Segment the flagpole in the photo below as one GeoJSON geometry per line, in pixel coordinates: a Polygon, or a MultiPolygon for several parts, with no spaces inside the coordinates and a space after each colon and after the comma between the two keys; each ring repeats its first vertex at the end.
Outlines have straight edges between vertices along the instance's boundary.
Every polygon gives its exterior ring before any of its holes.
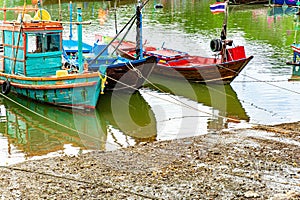
{"type": "Polygon", "coordinates": [[[221,39],[223,43],[222,52],[221,51],[222,57],[222,62],[226,61],[227,59],[226,49],[227,43],[226,45],[227,33],[227,29],[228,13],[228,1],[226,0],[225,3],[225,9],[224,16],[223,27],[221,33],[221,39]]]}

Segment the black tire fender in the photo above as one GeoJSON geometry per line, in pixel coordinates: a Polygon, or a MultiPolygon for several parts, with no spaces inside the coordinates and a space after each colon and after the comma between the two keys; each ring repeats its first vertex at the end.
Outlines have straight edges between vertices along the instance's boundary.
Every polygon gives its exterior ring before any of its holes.
{"type": "Polygon", "coordinates": [[[9,93],[11,88],[11,86],[10,82],[6,80],[6,81],[3,82],[1,89],[2,94],[6,94],[5,95],[9,93]]]}

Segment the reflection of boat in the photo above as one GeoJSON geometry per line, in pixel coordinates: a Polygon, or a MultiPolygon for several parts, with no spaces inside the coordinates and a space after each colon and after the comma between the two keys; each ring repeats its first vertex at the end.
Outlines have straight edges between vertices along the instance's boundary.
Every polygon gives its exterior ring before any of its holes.
{"type": "MultiPolygon", "coordinates": [[[[26,6],[20,15],[20,21],[8,21],[4,20],[0,27],[1,33],[3,36],[3,45],[4,49],[3,53],[0,57],[0,83],[2,86],[2,93],[7,94],[11,91],[34,100],[58,106],[80,108],[94,109],[97,103],[99,97],[100,91],[101,80],[97,72],[90,72],[80,69],[78,73],[72,73],[66,70],[62,70],[62,34],[63,28],[61,23],[56,21],[49,21],[45,14],[41,15],[42,19],[32,19],[26,12],[26,6]]],[[[40,8],[37,13],[48,12],[40,8]]]]}
{"type": "Polygon", "coordinates": [[[97,104],[97,109],[89,112],[78,110],[65,109],[47,105],[32,101],[13,95],[9,95],[17,104],[5,99],[0,98],[1,103],[5,108],[0,107],[0,131],[7,139],[9,144],[9,148],[15,147],[20,151],[25,154],[25,157],[40,156],[46,155],[52,152],[64,151],[67,145],[78,151],[81,150],[109,150],[144,141],[153,141],[156,137],[156,123],[153,112],[147,103],[137,91],[133,95],[114,92],[107,92],[102,103],[97,104]],[[127,143],[121,139],[125,136],[127,140],[131,139],[133,142],[127,143]],[[108,138],[114,138],[113,142],[108,138]],[[31,112],[23,107],[29,108],[31,112]],[[18,104],[22,105],[22,107],[17,105],[18,104]]]}
{"type": "Polygon", "coordinates": [[[294,7],[290,7],[276,6],[278,7],[273,7],[269,8],[268,12],[268,16],[275,16],[290,15],[296,14],[296,13],[298,9],[294,7]]]}
{"type": "Polygon", "coordinates": [[[1,132],[7,137],[8,143],[16,147],[28,157],[46,155],[51,152],[63,151],[65,149],[65,145],[70,145],[74,148],[77,148],[82,150],[91,149],[99,149],[104,150],[106,142],[106,129],[103,128],[103,121],[95,110],[91,112],[86,112],[78,110],[61,109],[35,102],[22,98],[11,95],[10,96],[13,100],[23,106],[21,107],[6,99],[1,99],[2,103],[6,109],[6,118],[5,122],[1,123],[1,132]],[[23,107],[25,107],[33,111],[32,113],[23,107]]]}
{"type": "Polygon", "coordinates": [[[185,80],[173,81],[169,78],[162,79],[155,75],[151,75],[150,80],[153,85],[149,84],[144,85],[153,89],[159,89],[165,92],[168,92],[175,95],[180,96],[186,97],[195,101],[201,103],[214,109],[219,110],[221,116],[227,117],[229,122],[232,118],[232,120],[237,119],[237,121],[242,120],[249,121],[249,116],[247,115],[238,98],[237,95],[230,85],[208,84],[207,85],[192,83],[185,80]]]}
{"type": "Polygon", "coordinates": [[[283,12],[283,7],[281,6],[274,6],[276,7],[272,7],[268,9],[268,16],[278,16],[279,14],[279,16],[283,15],[284,11],[283,12]]]}
{"type": "Polygon", "coordinates": [[[138,91],[132,94],[116,92],[106,92],[104,100],[99,104],[98,109],[101,114],[108,124],[122,131],[125,135],[130,136],[135,139],[136,142],[141,141],[150,141],[155,140],[157,132],[156,127],[156,120],[153,112],[148,104],[144,99],[138,91]]]}

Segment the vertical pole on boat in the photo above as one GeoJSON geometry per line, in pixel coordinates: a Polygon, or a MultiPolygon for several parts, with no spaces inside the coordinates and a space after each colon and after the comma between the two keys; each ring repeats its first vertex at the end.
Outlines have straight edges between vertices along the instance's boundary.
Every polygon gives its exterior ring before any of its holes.
{"type": "Polygon", "coordinates": [[[82,20],[82,12],[81,8],[77,8],[77,21],[79,22],[77,26],[78,26],[78,55],[78,59],[79,73],[82,73],[83,71],[83,64],[82,47],[82,22],[81,24],[82,20]]]}
{"type": "Polygon", "coordinates": [[[61,10],[61,0],[59,0],[59,21],[63,20],[62,19],[61,10]]]}
{"type": "Polygon", "coordinates": [[[227,43],[226,45],[227,32],[227,28],[228,12],[228,1],[226,0],[225,3],[225,9],[224,16],[223,27],[221,33],[221,39],[223,43],[222,52],[221,51],[222,58],[222,62],[226,61],[227,59],[226,49],[227,43]]]}
{"type": "Polygon", "coordinates": [[[43,18],[42,17],[42,8],[40,0],[38,0],[38,6],[40,14],[40,20],[41,22],[43,18]]]}
{"type": "Polygon", "coordinates": [[[138,59],[142,59],[143,57],[143,52],[142,35],[142,12],[141,14],[142,5],[140,1],[140,0],[138,2],[138,4],[136,10],[137,23],[136,33],[137,31],[136,38],[136,58],[138,59]]]}
{"type": "Polygon", "coordinates": [[[114,5],[114,12],[115,24],[115,28],[116,34],[118,34],[117,25],[117,9],[116,8],[117,0],[115,0],[114,5]]]}
{"type": "Polygon", "coordinates": [[[4,0],[3,9],[4,15],[2,16],[4,16],[3,20],[5,23],[6,19],[6,2],[4,0]]]}
{"type": "Polygon", "coordinates": [[[69,5],[70,15],[70,32],[69,39],[71,40],[73,36],[72,33],[72,11],[73,13],[72,9],[73,11],[72,6],[72,2],[71,0],[69,5]]]}

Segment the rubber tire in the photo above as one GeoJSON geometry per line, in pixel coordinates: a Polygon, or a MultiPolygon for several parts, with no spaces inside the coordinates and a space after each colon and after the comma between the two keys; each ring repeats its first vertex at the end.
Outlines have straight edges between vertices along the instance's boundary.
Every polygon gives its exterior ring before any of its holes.
{"type": "Polygon", "coordinates": [[[210,47],[213,52],[221,51],[222,47],[222,41],[219,39],[213,39],[212,41],[211,39],[210,46],[210,47]]]}
{"type": "Polygon", "coordinates": [[[9,93],[11,89],[11,85],[9,81],[4,81],[2,85],[1,91],[3,95],[4,93],[5,95],[9,93]]]}

